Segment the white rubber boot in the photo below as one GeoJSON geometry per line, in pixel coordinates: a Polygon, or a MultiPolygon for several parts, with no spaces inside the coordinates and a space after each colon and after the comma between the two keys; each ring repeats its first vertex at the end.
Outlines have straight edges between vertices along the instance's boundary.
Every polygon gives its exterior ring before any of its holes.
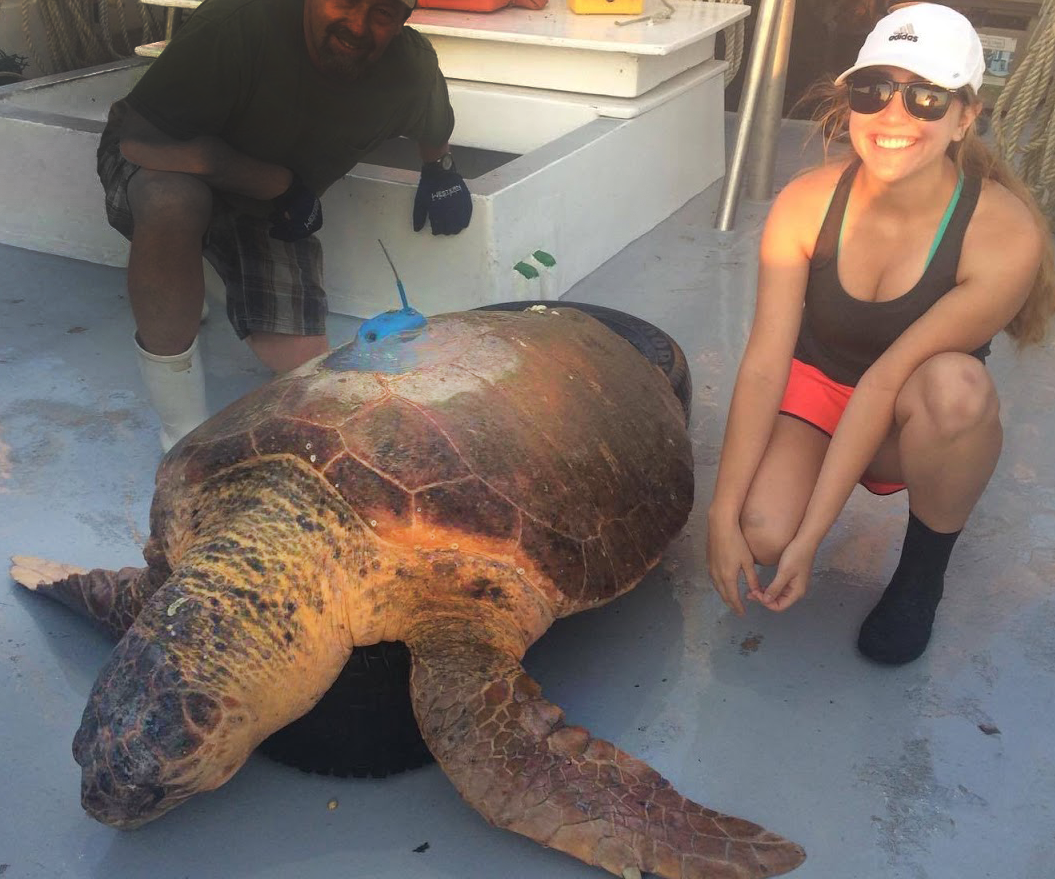
{"type": "Polygon", "coordinates": [[[180,354],[167,356],[157,355],[145,351],[134,337],[134,343],[138,354],[141,374],[151,402],[161,421],[160,441],[163,452],[168,452],[179,440],[209,417],[205,398],[204,375],[200,359],[197,355],[197,338],[188,350],[180,354]]]}

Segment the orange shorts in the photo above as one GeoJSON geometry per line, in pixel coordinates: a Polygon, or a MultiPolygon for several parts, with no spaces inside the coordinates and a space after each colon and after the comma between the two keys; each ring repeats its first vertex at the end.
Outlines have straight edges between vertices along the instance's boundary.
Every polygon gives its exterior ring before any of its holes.
{"type": "MultiPolygon", "coordinates": [[[[788,384],[780,408],[780,413],[808,423],[831,437],[853,392],[853,387],[835,382],[818,369],[793,358],[788,384]]],[[[870,491],[878,495],[888,495],[906,488],[905,484],[883,482],[863,477],[859,482],[870,491]]]]}

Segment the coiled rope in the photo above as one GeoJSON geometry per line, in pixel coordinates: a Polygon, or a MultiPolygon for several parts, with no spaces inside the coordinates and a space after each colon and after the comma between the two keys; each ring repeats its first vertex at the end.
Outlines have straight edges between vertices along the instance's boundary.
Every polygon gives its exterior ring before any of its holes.
{"type": "MultiPolygon", "coordinates": [[[[745,34],[745,20],[741,19],[723,31],[724,43],[724,60],[730,63],[724,74],[724,82],[727,87],[740,69],[743,57],[745,34]]],[[[744,5],[743,0],[712,0],[712,2],[727,3],[734,3],[738,5],[744,5]]]]}
{"type": "Polygon", "coordinates": [[[992,117],[997,151],[1018,173],[1033,193],[1049,220],[1055,221],[1055,125],[1053,79],[1055,75],[1055,0],[1043,0],[1038,21],[1025,55],[1019,62],[995,102],[992,117]]]}
{"type": "MultiPolygon", "coordinates": [[[[119,45],[115,45],[110,16],[110,0],[21,0],[21,20],[24,39],[30,56],[43,73],[58,73],[121,59],[134,54],[135,43],[130,34],[123,1],[116,3],[118,29],[120,34],[119,45]],[[42,53],[34,42],[31,30],[31,14],[36,9],[44,28],[46,53],[42,53]]],[[[143,42],[149,42],[162,38],[163,26],[155,8],[139,3],[143,42]]]]}

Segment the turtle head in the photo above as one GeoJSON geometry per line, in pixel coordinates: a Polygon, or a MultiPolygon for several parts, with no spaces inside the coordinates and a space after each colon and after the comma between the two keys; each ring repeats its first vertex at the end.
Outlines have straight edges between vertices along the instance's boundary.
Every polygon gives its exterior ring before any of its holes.
{"type": "Polygon", "coordinates": [[[189,687],[161,644],[126,635],[100,674],[94,686],[73,743],[73,756],[82,769],[81,798],[83,808],[95,819],[115,828],[132,829],[155,819],[200,791],[214,789],[227,780],[247,758],[252,746],[224,727],[222,707],[213,699],[189,687]]]}

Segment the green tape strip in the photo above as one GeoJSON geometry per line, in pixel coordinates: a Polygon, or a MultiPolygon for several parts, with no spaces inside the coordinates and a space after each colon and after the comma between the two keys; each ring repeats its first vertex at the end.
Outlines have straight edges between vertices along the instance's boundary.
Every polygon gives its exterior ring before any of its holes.
{"type": "Polygon", "coordinates": [[[531,279],[537,278],[540,275],[535,267],[525,262],[521,261],[512,266],[516,272],[517,271],[526,278],[531,279]]]}
{"type": "Polygon", "coordinates": [[[542,250],[536,250],[532,255],[539,263],[548,268],[553,267],[556,263],[555,258],[550,254],[542,250]]]}

